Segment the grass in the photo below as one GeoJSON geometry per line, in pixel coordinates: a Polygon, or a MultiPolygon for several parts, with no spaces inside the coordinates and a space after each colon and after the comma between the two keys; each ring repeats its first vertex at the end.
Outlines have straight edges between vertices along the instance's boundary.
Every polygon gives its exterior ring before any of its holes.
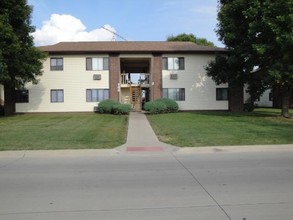
{"type": "Polygon", "coordinates": [[[18,115],[10,117],[0,117],[0,150],[27,150],[50,149],[83,149],[112,148],[125,143],[127,132],[128,116],[103,115],[87,113],[59,113],[53,114],[32,114],[18,115]]]}
{"type": "Polygon", "coordinates": [[[276,144],[293,144],[293,119],[285,119],[280,117],[280,110],[272,109],[257,109],[252,113],[234,114],[222,112],[221,113],[209,112],[183,112],[170,114],[154,115],[148,115],[148,118],[155,132],[161,141],[178,146],[186,146],[190,147],[203,146],[215,146],[238,145],[276,144]]]}

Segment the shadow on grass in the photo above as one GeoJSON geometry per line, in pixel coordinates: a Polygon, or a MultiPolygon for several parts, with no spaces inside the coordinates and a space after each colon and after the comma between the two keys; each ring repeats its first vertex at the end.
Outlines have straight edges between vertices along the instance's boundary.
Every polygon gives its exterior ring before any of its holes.
{"type": "Polygon", "coordinates": [[[216,116],[220,116],[239,117],[249,116],[254,117],[281,117],[281,109],[263,108],[257,108],[252,112],[244,112],[238,113],[226,111],[199,111],[189,112],[192,113],[199,115],[212,116],[210,115],[216,116]]]}

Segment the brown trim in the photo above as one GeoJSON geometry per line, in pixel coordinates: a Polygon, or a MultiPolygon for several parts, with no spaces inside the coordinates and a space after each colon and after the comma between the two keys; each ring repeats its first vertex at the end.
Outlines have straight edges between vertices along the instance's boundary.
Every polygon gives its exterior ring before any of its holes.
{"type": "MultiPolygon", "coordinates": [[[[150,54],[156,52],[158,52],[156,51],[44,51],[48,53],[48,55],[71,55],[90,55],[115,53],[124,54],[150,54]]],[[[157,51],[159,52],[159,53],[170,54],[176,54],[180,53],[189,54],[213,54],[211,55],[220,54],[225,54],[229,52],[227,51],[174,51],[172,52],[168,51],[157,51]]]]}

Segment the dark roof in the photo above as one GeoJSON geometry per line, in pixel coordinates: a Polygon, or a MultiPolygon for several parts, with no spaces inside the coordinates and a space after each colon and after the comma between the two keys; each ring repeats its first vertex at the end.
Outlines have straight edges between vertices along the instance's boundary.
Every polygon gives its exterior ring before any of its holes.
{"type": "Polygon", "coordinates": [[[101,41],[96,41],[92,42],[62,42],[52,45],[47,46],[43,46],[37,47],[43,51],[54,54],[68,53],[72,54],[91,53],[176,53],[180,52],[189,53],[205,53],[224,52],[228,50],[221,48],[209,46],[200,46],[195,44],[191,42],[163,42],[165,41],[158,42],[154,42],[150,41],[146,42],[140,41],[109,41],[105,42],[101,41]]]}

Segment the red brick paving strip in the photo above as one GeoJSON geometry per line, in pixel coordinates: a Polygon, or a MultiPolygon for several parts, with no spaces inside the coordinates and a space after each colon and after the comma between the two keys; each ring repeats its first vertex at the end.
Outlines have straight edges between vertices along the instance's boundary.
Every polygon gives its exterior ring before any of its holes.
{"type": "Polygon", "coordinates": [[[143,152],[141,151],[153,152],[157,152],[164,151],[164,148],[162,147],[127,147],[127,151],[136,151],[143,152]]]}

